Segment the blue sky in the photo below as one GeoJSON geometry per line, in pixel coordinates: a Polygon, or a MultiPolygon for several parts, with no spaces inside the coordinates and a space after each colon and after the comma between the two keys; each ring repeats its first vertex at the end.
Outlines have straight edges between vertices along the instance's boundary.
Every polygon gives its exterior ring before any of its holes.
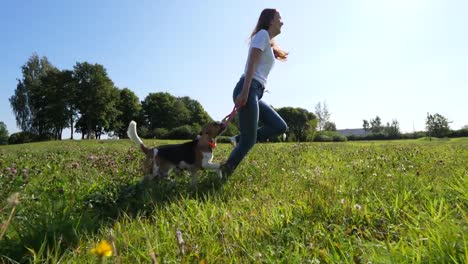
{"type": "Polygon", "coordinates": [[[312,112],[318,102],[326,102],[338,129],[362,127],[362,120],[380,116],[384,123],[397,119],[403,132],[425,129],[426,112],[442,114],[450,120],[452,130],[468,124],[468,35],[465,30],[468,26],[468,0],[419,0],[251,1],[122,1],[114,0],[50,1],[15,0],[3,2],[0,11],[0,120],[6,124],[10,134],[18,130],[8,99],[14,94],[18,78],[22,78],[20,68],[35,51],[40,56],[46,56],[52,64],[60,69],[71,69],[78,62],[102,63],[117,87],[132,89],[142,101],[149,93],[164,91],[177,96],[188,96],[199,101],[214,119],[219,120],[229,113],[233,105],[231,97],[233,88],[244,69],[249,36],[263,8],[274,7],[280,10],[284,24],[281,35],[276,38],[277,43],[291,54],[285,63],[277,61],[270,75],[264,100],[275,107],[291,106],[305,108],[312,112]]]}

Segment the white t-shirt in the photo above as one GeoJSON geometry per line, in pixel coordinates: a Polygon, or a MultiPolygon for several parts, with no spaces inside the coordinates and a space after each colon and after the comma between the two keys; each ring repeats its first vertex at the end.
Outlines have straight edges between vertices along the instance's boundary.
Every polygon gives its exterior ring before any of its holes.
{"type": "Polygon", "coordinates": [[[270,43],[270,39],[268,31],[264,29],[262,29],[253,36],[250,43],[248,59],[245,66],[244,75],[246,74],[248,65],[248,61],[249,61],[252,48],[259,48],[262,52],[261,56],[253,75],[253,78],[265,85],[267,81],[268,75],[273,66],[275,61],[273,51],[270,43]]]}

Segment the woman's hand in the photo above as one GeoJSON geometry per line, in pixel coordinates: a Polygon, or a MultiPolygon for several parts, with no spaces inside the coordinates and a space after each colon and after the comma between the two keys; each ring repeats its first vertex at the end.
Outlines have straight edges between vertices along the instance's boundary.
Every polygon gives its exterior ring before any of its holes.
{"type": "Polygon", "coordinates": [[[243,90],[237,97],[235,101],[235,104],[237,108],[241,108],[242,107],[246,104],[248,97],[248,92],[245,92],[246,89],[243,89],[243,90]]]}

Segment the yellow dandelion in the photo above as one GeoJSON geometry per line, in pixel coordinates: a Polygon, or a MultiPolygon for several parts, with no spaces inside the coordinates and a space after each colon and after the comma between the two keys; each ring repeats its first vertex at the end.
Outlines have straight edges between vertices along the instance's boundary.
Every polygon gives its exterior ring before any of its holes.
{"type": "Polygon", "coordinates": [[[102,257],[103,256],[108,257],[112,256],[112,247],[108,241],[106,240],[102,240],[97,246],[89,251],[93,254],[95,254],[102,257]]]}

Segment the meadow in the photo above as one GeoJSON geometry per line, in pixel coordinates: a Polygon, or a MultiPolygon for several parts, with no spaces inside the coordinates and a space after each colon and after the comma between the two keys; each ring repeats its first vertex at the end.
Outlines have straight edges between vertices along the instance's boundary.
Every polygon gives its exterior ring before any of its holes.
{"type": "MultiPolygon", "coordinates": [[[[200,172],[197,191],[191,188],[188,173],[176,178],[176,186],[165,180],[142,185],[141,163],[143,156],[129,140],[108,140],[58,141],[6,146],[0,148],[0,263],[296,263],[468,263],[468,138],[440,140],[413,140],[333,143],[267,143],[257,144],[235,173],[226,181],[219,181],[215,173],[200,172]]],[[[218,144],[215,150],[215,161],[226,159],[232,147],[228,144],[218,144]]],[[[168,142],[146,140],[147,146],[168,142]]]]}

